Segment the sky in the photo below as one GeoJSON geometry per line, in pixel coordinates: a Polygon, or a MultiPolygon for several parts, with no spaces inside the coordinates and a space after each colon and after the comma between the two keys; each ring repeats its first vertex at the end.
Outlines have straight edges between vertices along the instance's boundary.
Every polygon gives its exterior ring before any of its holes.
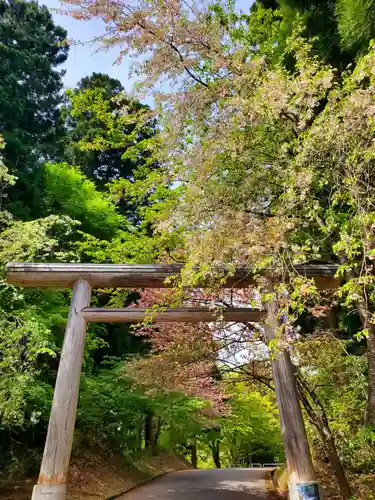
{"type": "MultiPolygon", "coordinates": [[[[107,51],[101,51],[97,52],[98,45],[93,46],[89,42],[99,35],[103,34],[105,26],[103,22],[99,20],[81,21],[76,20],[68,16],[58,14],[52,10],[52,15],[54,19],[55,23],[65,28],[68,33],[68,39],[89,43],[71,46],[68,58],[64,66],[66,73],[64,80],[64,86],[67,88],[75,87],[78,81],[82,78],[96,72],[105,73],[120,80],[126,90],[130,92],[136,80],[129,77],[129,73],[132,61],[129,59],[123,58],[122,64],[113,64],[119,53],[119,48],[113,48],[107,51]]],[[[40,4],[44,4],[50,9],[57,9],[61,8],[60,0],[40,0],[40,4]]],[[[253,0],[236,0],[237,8],[247,11],[253,0]]]]}
{"type": "MultiPolygon", "coordinates": [[[[105,73],[120,80],[124,86],[126,90],[130,91],[135,80],[129,79],[130,61],[124,59],[121,65],[113,64],[119,52],[118,48],[105,51],[96,52],[99,46],[88,43],[93,39],[104,32],[105,24],[99,20],[82,21],[76,20],[68,16],[58,14],[52,10],[52,15],[56,24],[62,26],[68,32],[68,39],[87,43],[83,45],[73,45],[70,49],[68,59],[64,66],[66,73],[64,80],[64,87],[69,88],[74,87],[80,79],[95,72],[105,73]]],[[[41,0],[40,3],[45,5],[50,9],[57,9],[61,8],[60,0],[41,0]]]]}

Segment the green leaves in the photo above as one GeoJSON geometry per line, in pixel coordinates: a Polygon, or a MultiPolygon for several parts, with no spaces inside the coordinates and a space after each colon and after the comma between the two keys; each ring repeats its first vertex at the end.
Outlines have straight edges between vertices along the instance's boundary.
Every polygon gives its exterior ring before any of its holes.
{"type": "Polygon", "coordinates": [[[36,383],[36,379],[40,372],[41,366],[39,361],[42,356],[46,359],[56,356],[55,346],[51,338],[51,332],[32,313],[23,312],[17,316],[6,316],[3,311],[0,318],[1,331],[0,338],[0,350],[1,354],[0,367],[0,424],[5,425],[23,426],[28,424],[27,405],[29,388],[36,383]]]}
{"type": "Polygon", "coordinates": [[[82,171],[103,191],[107,183],[111,181],[123,179],[132,179],[137,176],[137,171],[146,166],[156,167],[157,163],[154,154],[158,144],[156,115],[149,107],[129,98],[126,94],[120,82],[100,73],[96,73],[80,81],[78,89],[66,91],[67,103],[64,110],[69,130],[64,153],[72,164],[81,166],[82,171]]]}
{"type": "Polygon", "coordinates": [[[107,195],[98,191],[95,186],[95,184],[82,173],[79,168],[71,166],[65,163],[48,163],[44,165],[44,180],[45,184],[44,193],[44,203],[48,211],[70,217],[79,221],[83,231],[96,236],[111,239],[122,227],[125,228],[128,224],[126,220],[118,211],[117,207],[111,201],[107,195]]]}
{"type": "Polygon", "coordinates": [[[62,100],[62,73],[58,68],[66,60],[69,47],[64,42],[67,35],[65,30],[55,25],[47,8],[33,1],[16,0],[10,3],[2,0],[0,4],[1,15],[0,20],[0,56],[2,63],[0,70],[0,133],[6,142],[3,154],[6,164],[12,175],[18,176],[18,184],[12,188],[10,198],[5,200],[8,209],[22,218],[41,216],[38,183],[41,162],[57,153],[64,131],[58,108],[62,100]]]}
{"type": "Polygon", "coordinates": [[[375,5],[372,0],[337,0],[336,5],[336,14],[338,21],[338,26],[341,39],[341,43],[343,47],[355,53],[356,52],[362,54],[366,51],[371,40],[375,34],[375,20],[374,11],[375,5]]]}
{"type": "Polygon", "coordinates": [[[0,234],[0,261],[3,265],[11,261],[35,261],[56,259],[62,261],[71,259],[75,260],[68,245],[62,243],[72,238],[73,233],[79,222],[64,215],[51,215],[45,218],[26,222],[14,220],[9,221],[7,226],[0,234]]]}
{"type": "Polygon", "coordinates": [[[238,382],[231,387],[233,394],[229,402],[232,411],[220,420],[220,434],[222,455],[224,464],[229,467],[242,463],[247,464],[251,462],[268,462],[281,461],[283,457],[283,449],[276,406],[267,395],[263,395],[248,387],[246,383],[238,382]]]}

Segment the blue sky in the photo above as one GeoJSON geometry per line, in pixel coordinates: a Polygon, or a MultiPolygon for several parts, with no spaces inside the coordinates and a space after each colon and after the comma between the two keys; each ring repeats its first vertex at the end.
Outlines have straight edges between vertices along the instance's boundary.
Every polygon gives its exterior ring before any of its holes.
{"type": "MultiPolygon", "coordinates": [[[[65,64],[66,74],[64,80],[64,84],[66,88],[74,87],[80,79],[95,72],[105,73],[120,80],[127,91],[131,90],[135,80],[128,77],[131,64],[130,60],[124,58],[120,65],[113,64],[119,52],[119,48],[114,48],[108,51],[96,52],[97,46],[86,45],[77,45],[70,48],[68,60],[65,64]]],[[[100,20],[78,21],[68,16],[60,15],[52,11],[52,13],[55,23],[65,28],[68,33],[68,38],[76,41],[89,42],[97,36],[104,32],[104,24],[100,20]]],[[[45,5],[51,9],[57,9],[61,8],[59,0],[40,0],[40,3],[45,5]]],[[[237,0],[237,8],[247,11],[252,0],[237,0]]]]}
{"type": "MultiPolygon", "coordinates": [[[[131,90],[134,80],[130,80],[128,76],[130,66],[130,62],[124,59],[121,65],[115,65],[113,64],[120,50],[114,49],[104,52],[95,52],[98,46],[86,45],[81,45],[71,46],[68,59],[65,64],[66,74],[64,80],[65,87],[69,88],[75,86],[80,79],[95,72],[106,73],[115,78],[119,79],[127,90],[131,90]]],[[[52,13],[55,23],[63,27],[67,30],[69,39],[82,42],[89,42],[97,36],[104,32],[104,24],[100,20],[80,21],[74,19],[68,16],[58,14],[52,11],[52,13]]],[[[62,8],[58,0],[41,0],[40,3],[46,5],[49,9],[58,8],[62,8]]]]}

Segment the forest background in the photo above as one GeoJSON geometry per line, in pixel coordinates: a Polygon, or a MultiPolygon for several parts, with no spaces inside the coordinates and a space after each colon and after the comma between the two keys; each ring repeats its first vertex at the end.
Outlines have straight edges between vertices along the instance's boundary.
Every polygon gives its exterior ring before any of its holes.
{"type": "MultiPolygon", "coordinates": [[[[254,305],[254,289],[229,294],[219,291],[224,269],[234,273],[236,265],[249,265],[258,272],[271,267],[293,277],[275,290],[281,307],[278,345],[290,350],[296,370],[299,394],[317,470],[334,480],[342,498],[373,498],[375,426],[374,166],[375,96],[375,4],[369,0],[257,0],[240,13],[233,2],[198,3],[173,0],[131,3],[93,0],[71,0],[62,7],[76,19],[102,18],[107,29],[97,41],[99,48],[118,47],[119,61],[135,55],[136,97],[127,94],[119,81],[98,72],[80,81],[76,88],[63,91],[61,68],[69,53],[66,31],[55,25],[48,9],[34,2],[0,1],[0,100],[1,168],[0,261],[3,267],[9,261],[127,263],[184,262],[182,278],[169,293],[138,290],[98,290],[92,301],[99,306],[159,307],[168,304],[209,304],[218,314],[216,325],[90,325],[86,344],[74,448],[76,455],[90,447],[117,454],[129,461],[163,447],[189,456],[195,465],[215,467],[284,460],[270,365],[276,344],[267,342],[263,329],[257,324],[224,325],[220,318],[221,310],[231,304],[254,305]],[[339,290],[319,292],[312,282],[294,273],[294,264],[314,261],[338,264],[339,290]],[[202,292],[188,293],[186,285],[195,285],[203,276],[208,284],[202,292]],[[153,109],[139,102],[143,95],[153,96],[153,109]]],[[[0,285],[0,452],[3,477],[36,472],[40,461],[70,298],[68,290],[25,290],[8,285],[3,272],[0,285]]]]}

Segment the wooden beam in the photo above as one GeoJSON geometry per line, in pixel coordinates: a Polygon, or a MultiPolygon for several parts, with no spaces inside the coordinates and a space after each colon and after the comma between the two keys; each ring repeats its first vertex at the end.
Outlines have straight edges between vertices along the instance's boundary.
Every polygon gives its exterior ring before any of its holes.
{"type": "MultiPolygon", "coordinates": [[[[308,487],[317,491],[314,499],[319,500],[319,488],[316,480],[308,441],[298,396],[294,368],[288,351],[280,345],[271,362],[278,408],[289,476],[289,500],[298,500],[305,497],[299,495],[299,489],[308,487]]],[[[265,324],[265,329],[268,341],[277,339],[280,324],[277,315],[278,305],[275,298],[267,306],[268,312],[265,324]]],[[[272,290],[272,284],[269,289],[272,290]]]]}
{"type": "Polygon", "coordinates": [[[228,308],[222,311],[215,311],[204,308],[170,308],[164,311],[159,311],[155,312],[141,308],[125,308],[121,309],[99,308],[84,308],[81,312],[81,314],[87,322],[105,322],[128,323],[139,323],[149,319],[154,323],[167,322],[189,322],[193,323],[202,322],[210,322],[223,319],[224,321],[231,322],[247,323],[252,322],[262,322],[265,318],[265,312],[248,308],[228,308]]]}
{"type": "Polygon", "coordinates": [[[32,500],[64,500],[66,495],[67,476],[72,445],[83,355],[86,329],[86,321],[78,312],[90,305],[91,287],[87,282],[80,280],[74,285],[62,352],[57,375],[48,429],[38,483],[34,488],[32,500]]]}
{"type": "MultiPolygon", "coordinates": [[[[9,263],[6,267],[8,283],[25,287],[50,287],[71,288],[77,280],[82,279],[88,282],[92,288],[116,288],[120,287],[129,288],[163,288],[172,287],[173,283],[165,281],[179,275],[183,266],[179,264],[166,264],[152,265],[126,264],[122,265],[112,264],[93,264],[33,263],[9,263]]],[[[315,278],[316,283],[319,288],[336,288],[340,282],[334,277],[338,266],[327,264],[295,265],[294,270],[301,275],[315,278]]],[[[229,276],[224,286],[230,288],[245,288],[254,283],[254,278],[251,269],[242,267],[237,269],[233,276],[229,276]]],[[[285,277],[276,272],[268,272],[268,275],[273,274],[275,279],[281,280],[285,277]]],[[[202,282],[199,286],[204,287],[208,283],[202,282]]]]}

